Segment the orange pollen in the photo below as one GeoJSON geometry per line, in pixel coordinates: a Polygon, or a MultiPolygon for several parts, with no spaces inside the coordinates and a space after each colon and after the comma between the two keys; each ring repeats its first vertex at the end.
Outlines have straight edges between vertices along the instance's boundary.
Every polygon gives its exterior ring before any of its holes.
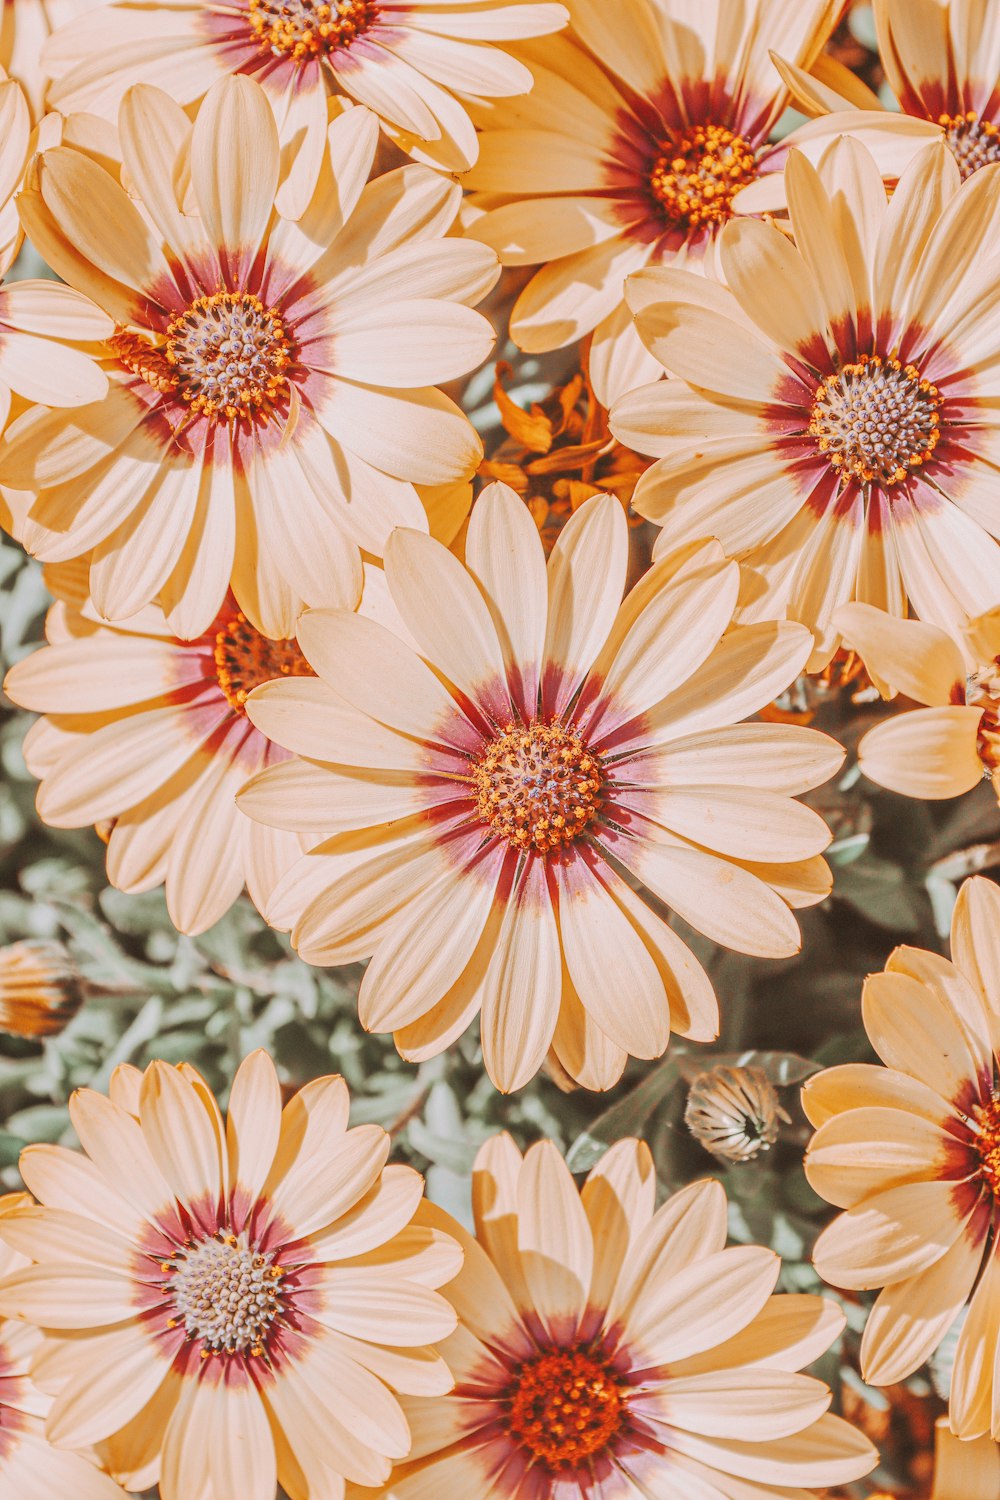
{"type": "Polygon", "coordinates": [[[979,1159],[979,1176],[992,1193],[996,1201],[1000,1204],[1000,1093],[995,1091],[988,1104],[976,1106],[972,1113],[973,1122],[978,1132],[976,1148],[979,1159]]]}
{"type": "Polygon", "coordinates": [[[625,1424],[627,1413],[624,1393],[608,1363],[597,1356],[577,1350],[542,1354],[520,1367],[505,1395],[508,1431],[537,1461],[553,1471],[576,1467],[606,1449],[625,1424]]]}
{"type": "Polygon", "coordinates": [[[993,122],[979,118],[972,110],[964,114],[953,116],[943,114],[938,117],[938,122],[944,131],[947,142],[958,164],[963,181],[984,166],[1000,161],[1000,127],[993,122]]]}
{"type": "Polygon", "coordinates": [[[733,199],[737,192],[755,179],[757,174],[757,155],[746,140],[725,126],[706,124],[690,128],[685,134],[674,135],[661,143],[661,154],[655,162],[650,180],[653,195],[667,220],[673,225],[695,231],[713,225],[721,225],[731,217],[733,199]]]}
{"type": "Polygon", "coordinates": [[[163,348],[152,343],[148,339],[120,327],[108,341],[111,351],[122,367],[138,377],[147,385],[164,394],[171,394],[177,389],[177,375],[167,360],[163,348]]]}
{"type": "Polygon", "coordinates": [[[807,432],[816,439],[819,450],[842,476],[864,484],[877,483],[886,487],[898,484],[930,459],[940,439],[941,393],[911,364],[903,366],[898,359],[866,354],[855,363],[845,365],[818,385],[807,432]]]}
{"type": "Polygon", "coordinates": [[[281,318],[252,293],[221,291],[198,299],[169,323],[162,355],[174,375],[177,394],[197,414],[230,421],[252,417],[268,417],[287,392],[291,349],[281,318]]]}
{"type": "Polygon", "coordinates": [[[547,852],[574,842],[599,813],[605,773],[599,756],[588,750],[579,734],[560,723],[537,722],[527,726],[509,726],[490,743],[474,765],[471,778],[477,798],[477,813],[493,832],[524,852],[547,852]]]}
{"type": "Polygon", "coordinates": [[[249,22],[251,34],[263,51],[298,62],[304,62],[350,46],[378,21],[380,8],[376,0],[298,0],[249,0],[249,22]]]}
{"type": "Polygon", "coordinates": [[[247,620],[243,612],[235,612],[215,634],[213,655],[218,683],[227,700],[237,713],[245,715],[245,703],[250,693],[255,687],[283,676],[315,676],[294,640],[273,640],[260,634],[247,620]]]}

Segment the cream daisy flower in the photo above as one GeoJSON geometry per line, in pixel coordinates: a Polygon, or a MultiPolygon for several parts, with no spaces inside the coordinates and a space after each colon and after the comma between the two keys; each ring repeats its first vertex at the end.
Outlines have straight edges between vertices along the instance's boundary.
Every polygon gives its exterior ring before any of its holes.
{"type": "Polygon", "coordinates": [[[415,649],[386,628],[343,611],[309,612],[300,623],[298,640],[318,679],[267,685],[250,696],[247,713],[266,735],[306,758],[262,772],[240,794],[240,806],[255,819],[309,836],[313,847],[265,905],[265,914],[312,964],[343,964],[372,956],[358,1000],[366,1028],[394,1032],[402,1055],[415,1060],[438,1054],[480,1013],[486,1067],[501,1090],[519,1088],[535,1074],[551,1046],[564,1070],[588,1087],[608,1088],[631,1055],[657,1057],[674,1030],[702,1041],[717,1035],[717,1007],[709,980],[683,941],[633,890],[630,875],[716,943],[748,953],[787,957],[801,946],[792,907],[813,905],[830,891],[829,871],[820,855],[831,835],[818,815],[791,798],[827,779],[842,762],[841,747],[813,731],[740,723],[795,678],[809,650],[808,632],[791,623],[730,630],[739,570],[709,541],[664,558],[621,603],[628,562],[628,524],[618,499],[601,495],[586,502],[562,530],[547,565],[537,527],[513,490],[494,484],[476,501],[468,533],[465,568],[441,545],[411,529],[394,532],[385,553],[388,590],[415,649]]]}
{"type": "Polygon", "coordinates": [[[428,1346],[452,1333],[456,1313],[435,1289],[456,1274],[463,1254],[449,1234],[411,1224],[422,1196],[422,1178],[410,1168],[386,1166],[390,1137],[374,1124],[347,1130],[349,1099],[342,1078],[311,1081],[284,1106],[273,1063],[260,1051],[244,1061],[233,1083],[227,1123],[202,1077],[188,1065],[117,1069],[109,1098],[85,1089],[71,1096],[70,1113],[86,1155],[53,1146],[29,1146],[21,1156],[21,1173],[40,1205],[0,1219],[0,1238],[37,1263],[0,1283],[0,1309],[44,1328],[47,1340],[33,1367],[40,1386],[57,1394],[45,1430],[60,1448],[100,1443],[110,1469],[132,1490],[159,1483],[161,1500],[273,1500],[278,1481],[292,1500],[323,1500],[343,1493],[344,1478],[376,1486],[410,1449],[410,1434],[396,1392],[439,1397],[453,1384],[446,1365],[428,1346]]]}
{"type": "MultiPolygon", "coordinates": [[[[885,78],[899,104],[903,116],[888,117],[906,121],[902,129],[909,129],[909,117],[938,125],[965,178],[986,164],[1000,161],[1000,27],[994,7],[982,0],[874,0],[874,19],[885,78]]],[[[816,117],[850,108],[879,110],[885,108],[879,98],[842,63],[821,54],[807,71],[781,58],[774,59],[800,108],[816,117]]]]}
{"type": "Polygon", "coordinates": [[[935,1431],[935,1468],[931,1500],[995,1500],[1000,1493],[1000,1446],[987,1436],[971,1442],[961,1442],[951,1433],[945,1419],[938,1419],[935,1431]]]}
{"type": "Polygon", "coordinates": [[[927,707],[897,714],[872,729],[861,739],[858,752],[861,770],[875,783],[910,796],[935,799],[955,797],[971,790],[985,777],[990,777],[1000,800],[1000,610],[973,620],[965,633],[966,653],[974,664],[970,671],[956,642],[939,628],[915,620],[890,617],[868,605],[852,604],[839,609],[835,621],[846,643],[862,656],[870,674],[884,685],[884,696],[897,692],[927,707]]]}
{"type": "Polygon", "coordinates": [[[60,1033],[78,1011],[82,1002],[83,992],[80,974],[64,946],[56,941],[26,940],[0,948],[0,1030],[25,1038],[39,1038],[60,1033]]]}
{"type": "Polygon", "coordinates": [[[860,144],[846,137],[830,148],[818,169],[793,151],[785,175],[795,246],[772,224],[743,219],[728,226],[720,243],[728,290],[681,270],[643,272],[628,284],[639,331],[662,365],[681,378],[636,390],[612,411],[611,426],[619,440],[660,460],[639,480],[634,507],[664,529],[658,545],[669,548],[710,531],[755,575],[742,600],[748,618],[788,616],[805,622],[818,637],[809,670],[825,667],[840,642],[832,617],[837,606],[855,598],[897,615],[913,612],[953,633],[1000,601],[1000,513],[996,506],[1000,451],[996,398],[1000,390],[1000,341],[983,309],[995,292],[990,256],[1000,224],[1000,169],[981,172],[962,186],[952,155],[939,144],[920,152],[888,202],[874,161],[860,144]]]}
{"type": "Polygon", "coordinates": [[[455,1306],[461,1326],[440,1348],[456,1377],[455,1391],[441,1400],[406,1399],[414,1454],[378,1496],[393,1500],[560,1500],[586,1495],[589,1500],[723,1500],[805,1495],[816,1487],[856,1480],[874,1467],[878,1457],[867,1439],[829,1411],[831,1396],[826,1384],[796,1372],[828,1350],[845,1323],[835,1304],[815,1296],[773,1296],[781,1262],[771,1250],[755,1247],[727,1248],[727,1197],[718,1181],[700,1181],[673,1195],[655,1213],[656,1175],[649,1151],[640,1140],[620,1140],[590,1175],[581,1193],[552,1143],[534,1145],[523,1159],[508,1136],[498,1136],[481,1148],[473,1181],[476,1239],[456,1228],[446,1214],[426,1205],[422,1221],[459,1237],[465,1252],[464,1268],[445,1293],[455,1306]]]}
{"type": "Polygon", "coordinates": [[[289,637],[302,604],[321,605],[361,586],[360,546],[379,555],[393,525],[428,526],[415,484],[438,486],[472,476],[482,447],[464,414],[432,384],[466,373],[490,351],[494,337],[490,324],[470,307],[497,279],[497,258],[485,247],[443,238],[458,207],[460,188],[426,167],[409,166],[366,184],[377,141],[376,117],[362,107],[348,107],[332,122],[321,181],[304,217],[295,223],[274,212],[280,152],[274,118],[260,86],[242,77],[218,82],[203,102],[193,125],[166,93],[144,86],[131,91],[122,105],[119,133],[132,196],[86,154],[62,147],[42,153],[18,205],[33,243],[58,272],[104,307],[117,326],[92,370],[109,384],[106,397],[69,415],[38,406],[13,424],[0,464],[0,480],[35,493],[22,539],[45,562],[77,557],[93,548],[90,589],[103,617],[125,620],[159,596],[175,635],[195,638],[210,627],[230,586],[254,627],[273,637],[289,637]],[[181,205],[173,186],[188,179],[191,185],[181,205]]]}
{"type": "Polygon", "coordinates": [[[299,837],[254,824],[238,811],[234,795],[253,773],[288,757],[247,720],[245,702],[254,687],[273,678],[312,673],[294,639],[273,640],[260,635],[231,597],[204,635],[188,642],[174,638],[161,611],[152,605],[122,626],[96,623],[92,606],[62,600],[51,609],[47,625],[49,644],[12,667],[4,689],[15,703],[43,715],[28,732],[23,748],[28,769],[41,781],[36,805],[43,821],[56,828],[112,823],[107,853],[108,879],[119,889],[135,893],[164,884],[170,918],[183,933],[199,933],[221,918],[247,885],[253,900],[262,905],[277,881],[303,853],[299,837]]]}
{"type": "Polygon", "coordinates": [[[497,248],[507,266],[542,265],[518,299],[511,318],[511,336],[528,353],[559,348],[593,331],[590,371],[595,391],[605,405],[659,375],[659,367],[637,339],[623,295],[624,277],[646,265],[675,264],[714,269],[716,235],[742,201],[735,196],[764,175],[780,186],[780,170],[791,144],[818,158],[827,142],[848,127],[879,150],[880,167],[896,176],[921,139],[933,139],[934,130],[915,121],[891,125],[886,114],[849,115],[811,123],[775,148],[766,144],[788,94],[768,54],[776,46],[804,61],[820,50],[842,7],[837,0],[736,0],[722,8],[718,0],[617,0],[611,10],[603,0],[571,0],[572,32],[519,50],[536,77],[528,98],[476,110],[482,132],[479,162],[465,178],[483,212],[468,233],[497,248]]]}
{"type": "Polygon", "coordinates": [[[476,160],[479,142],[467,108],[471,98],[527,94],[533,84],[530,70],[497,44],[559,31],[569,19],[564,5],[533,0],[217,0],[159,0],[151,5],[115,0],[68,23],[46,46],[42,62],[52,79],[49,100],[57,110],[96,112],[114,118],[123,95],[134,83],[155,83],[185,107],[195,105],[221,76],[250,75],[264,88],[277,122],[287,167],[279,206],[293,218],[306,207],[321,166],[330,92],[348,95],[375,111],[389,136],[412,156],[448,171],[464,170],[476,160]]]}
{"type": "Polygon", "coordinates": [[[818,1271],[831,1285],[856,1290],[883,1288],[870,1313],[861,1347],[863,1377],[872,1384],[893,1384],[908,1377],[931,1356],[971,1295],[968,1313],[958,1339],[951,1387],[950,1418],[953,1431],[963,1439],[1000,1434],[1000,1391],[995,1372],[1000,1339],[1000,1087],[996,1066],[1000,1045],[1000,889],[979,876],[961,887],[952,925],[952,961],[912,948],[896,949],[883,973],[869,977],[863,995],[864,1022],[872,1045],[886,1067],[856,1063],[830,1069],[809,1080],[802,1090],[803,1107],[816,1130],[806,1158],[806,1174],[818,1194],[845,1211],[821,1234],[813,1254],[818,1271]]]}
{"type": "MultiPolygon", "coordinates": [[[[44,1435],[44,1419],[52,1405],[51,1397],[42,1392],[32,1378],[31,1367],[42,1341],[36,1329],[3,1319],[0,1323],[0,1497],[4,1500],[97,1500],[125,1500],[124,1491],[86,1456],[52,1447],[44,1435]]],[[[31,1262],[0,1241],[0,1280],[22,1270],[31,1262]]],[[[31,1199],[25,1194],[9,1194],[0,1199],[0,1219],[31,1206],[31,1199]]]]}

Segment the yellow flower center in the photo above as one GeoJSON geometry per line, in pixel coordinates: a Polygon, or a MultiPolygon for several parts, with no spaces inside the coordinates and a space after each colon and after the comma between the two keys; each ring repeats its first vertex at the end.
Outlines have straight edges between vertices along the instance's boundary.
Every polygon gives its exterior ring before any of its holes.
{"type": "Polygon", "coordinates": [[[506,1393],[507,1424],[510,1435],[529,1451],[535,1461],[554,1471],[579,1466],[606,1448],[625,1423],[626,1411],[623,1393],[606,1361],[585,1352],[566,1351],[543,1354],[521,1366],[506,1393]]]}
{"type": "Polygon", "coordinates": [[[523,851],[546,852],[575,841],[600,811],[604,772],[600,757],[590,751],[578,733],[557,722],[537,722],[529,726],[509,726],[488,745],[473,768],[472,779],[476,794],[478,814],[494,833],[523,851]]]}
{"type": "Polygon", "coordinates": [[[369,30],[379,18],[378,0],[329,0],[326,4],[313,0],[249,0],[249,23],[252,36],[258,41],[261,50],[299,62],[323,56],[337,49],[350,47],[355,40],[369,30]]]}
{"type": "Polygon", "coordinates": [[[655,163],[651,178],[652,193],[670,224],[694,231],[712,225],[722,225],[731,215],[733,198],[739,190],[754,180],[757,174],[756,153],[746,140],[725,126],[707,124],[693,127],[662,142],[662,153],[655,163]]]}
{"type": "Polygon", "coordinates": [[[942,114],[937,121],[944,130],[947,142],[958,164],[962,179],[965,180],[982,167],[1000,161],[1000,127],[991,121],[980,119],[974,112],[970,111],[965,114],[953,116],[942,114]]]}
{"type": "Polygon", "coordinates": [[[315,676],[311,668],[294,640],[273,640],[260,634],[247,620],[243,612],[235,612],[215,634],[214,659],[218,683],[227,700],[237,713],[245,714],[245,701],[255,687],[283,676],[315,676]]]}
{"type": "Polygon", "coordinates": [[[189,1339],[200,1341],[203,1359],[215,1354],[264,1354],[274,1324],[284,1310],[280,1285],[283,1272],[270,1254],[262,1254],[250,1244],[245,1232],[239,1236],[222,1233],[195,1241],[161,1265],[169,1278],[166,1286],[175,1310],[169,1326],[183,1326],[189,1339]]]}
{"type": "Polygon", "coordinates": [[[163,356],[176,375],[178,395],[197,413],[231,419],[268,414],[287,391],[287,370],[291,360],[290,346],[280,317],[251,293],[221,291],[198,299],[168,324],[163,356]]]}
{"type": "Polygon", "coordinates": [[[973,1112],[973,1121],[977,1130],[976,1149],[979,1159],[979,1177],[1000,1204],[1000,1095],[995,1091],[988,1104],[976,1106],[973,1112]]]}
{"type": "Polygon", "coordinates": [[[808,430],[832,466],[845,477],[863,484],[878,483],[886,487],[900,483],[932,456],[940,437],[940,392],[912,365],[903,366],[897,359],[866,355],[827,377],[817,389],[808,430]]]}

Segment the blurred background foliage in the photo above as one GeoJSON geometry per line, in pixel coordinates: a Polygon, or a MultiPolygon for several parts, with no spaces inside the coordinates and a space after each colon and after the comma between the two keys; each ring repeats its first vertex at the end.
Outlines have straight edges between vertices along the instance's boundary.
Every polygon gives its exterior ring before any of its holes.
{"type": "MultiPolygon", "coordinates": [[[[782,1286],[789,1291],[821,1290],[809,1260],[812,1243],[830,1211],[810,1189],[801,1167],[809,1129],[798,1103],[798,1084],[820,1066],[874,1059],[860,1021],[860,986],[900,942],[944,952],[958,882],[968,874],[1000,867],[1000,817],[988,785],[956,802],[918,803],[881,790],[861,779],[856,766],[857,741],[885,709],[861,683],[800,683],[775,709],[834,735],[849,753],[840,778],[811,797],[834,830],[835,895],[820,908],[800,913],[804,947],[796,961],[767,963],[724,952],[672,919],[709,970],[720,999],[723,1033],[712,1048],[675,1044],[657,1065],[634,1063],[609,1095],[567,1092],[546,1075],[513,1097],[498,1096],[482,1069],[476,1027],[447,1055],[416,1068],[400,1060],[390,1038],[367,1035],[358,1025],[355,1005],[361,969],[315,970],[296,959],[285,937],[270,931],[245,897],[211,931],[193,940],[176,934],[160,891],[129,897],[107,887],[98,832],[50,830],[39,822],[20,744],[32,718],[0,699],[0,943],[49,938],[64,942],[82,977],[86,1003],[63,1033],[37,1044],[0,1033],[0,1175],[7,1187],[18,1187],[17,1157],[26,1142],[73,1142],[66,1101],[77,1086],[104,1089],[117,1064],[188,1060],[202,1071],[223,1101],[238,1060],[258,1046],[272,1053],[288,1091],[323,1073],[342,1072],[352,1090],[354,1123],[378,1122],[393,1134],[396,1156],[427,1172],[429,1195],[468,1223],[471,1163],[482,1140],[506,1128],[522,1146],[548,1135],[567,1152],[573,1170],[584,1172],[622,1135],[643,1135],[653,1149],[663,1194],[709,1173],[721,1179],[729,1195],[733,1238],[772,1246],[783,1258],[782,1286]],[[690,1087],[719,1064],[757,1068],[774,1088],[777,1139],[742,1162],[709,1154],[684,1124],[690,1087]]],[[[926,1497],[929,1486],[933,1424],[949,1381],[947,1348],[929,1373],[888,1392],[866,1388],[856,1373],[863,1309],[848,1301],[849,1335],[816,1371],[834,1387],[840,1408],[881,1446],[885,1461],[876,1475],[844,1494],[926,1497]]],[[[40,567],[5,538],[0,541],[0,656],[4,670],[40,643],[48,600],[40,567]]],[[[503,386],[514,404],[527,409],[577,372],[565,354],[528,360],[509,345],[503,386]]],[[[837,34],[832,50],[877,91],[881,86],[870,6],[857,4],[837,34]]],[[[512,451],[493,394],[493,367],[480,371],[459,395],[484,436],[488,458],[502,463],[512,451]]],[[[518,288],[516,274],[504,279],[490,314],[500,323],[518,288]]],[[[17,269],[24,276],[43,271],[29,250],[17,269]]],[[[638,526],[633,534],[638,566],[646,539],[638,526]]]]}

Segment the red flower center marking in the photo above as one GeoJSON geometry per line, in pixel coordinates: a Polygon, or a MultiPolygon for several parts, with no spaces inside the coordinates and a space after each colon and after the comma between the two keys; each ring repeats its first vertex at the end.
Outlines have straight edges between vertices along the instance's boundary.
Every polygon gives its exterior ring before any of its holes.
{"type": "Polygon", "coordinates": [[[553,1471],[576,1467],[606,1449],[625,1423],[627,1410],[623,1393],[607,1361],[586,1351],[565,1351],[542,1354],[521,1366],[505,1394],[508,1431],[537,1461],[553,1471]]]}
{"type": "Polygon", "coordinates": [[[380,7],[376,0],[329,0],[326,4],[313,0],[249,0],[249,22],[251,34],[262,50],[298,62],[303,62],[351,45],[378,21],[380,7]]]}
{"type": "Polygon", "coordinates": [[[599,813],[605,773],[599,756],[589,750],[578,733],[557,722],[537,722],[528,726],[509,726],[488,745],[473,768],[472,777],[479,817],[497,834],[522,851],[546,852],[574,842],[599,813]]]}
{"type": "Polygon", "coordinates": [[[938,122],[944,130],[947,142],[958,164],[963,181],[982,167],[1000,161],[1000,128],[994,122],[980,119],[974,112],[970,111],[965,114],[950,116],[946,114],[939,116],[938,122]]]}
{"type": "Polygon", "coordinates": [[[731,217],[733,199],[739,190],[753,181],[757,174],[756,152],[744,138],[723,125],[705,124],[671,136],[660,144],[662,153],[655,162],[650,181],[653,195],[670,225],[694,231],[723,223],[731,217]]]}
{"type": "Polygon", "coordinates": [[[255,687],[283,676],[315,676],[311,668],[294,640],[273,640],[260,634],[247,620],[243,612],[235,612],[215,633],[213,654],[218,683],[227,700],[237,713],[244,714],[246,699],[255,687]]]}
{"type": "Polygon", "coordinates": [[[877,355],[864,355],[855,363],[844,365],[820,384],[815,394],[808,431],[817,441],[818,449],[841,475],[863,484],[896,485],[931,458],[940,438],[940,393],[914,366],[877,355]]]}
{"type": "Polygon", "coordinates": [[[169,1326],[184,1328],[189,1340],[199,1340],[203,1359],[218,1354],[264,1356],[275,1325],[284,1310],[280,1283],[284,1273],[269,1254],[262,1254],[250,1244],[245,1232],[238,1237],[222,1230],[217,1235],[194,1241],[161,1265],[168,1278],[166,1289],[175,1309],[169,1326]]]}

